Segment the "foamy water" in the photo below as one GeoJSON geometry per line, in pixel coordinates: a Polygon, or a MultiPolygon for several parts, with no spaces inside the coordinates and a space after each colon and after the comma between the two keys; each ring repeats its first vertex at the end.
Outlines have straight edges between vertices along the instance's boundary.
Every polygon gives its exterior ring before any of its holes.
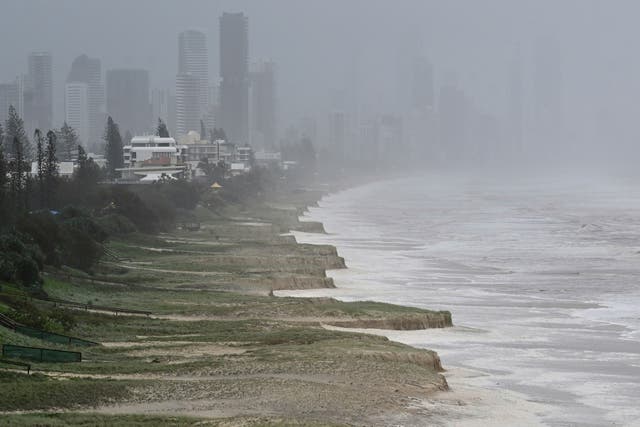
{"type": "MultiPolygon", "coordinates": [[[[582,180],[541,180],[516,183],[491,179],[440,177],[434,175],[375,183],[334,194],[322,200],[319,208],[312,208],[306,218],[323,222],[328,235],[296,233],[299,242],[335,244],[350,268],[330,272],[338,289],[286,292],[291,295],[324,295],[346,300],[373,300],[452,311],[455,328],[391,333],[392,338],[416,346],[435,349],[445,365],[475,375],[453,375],[453,388],[476,387],[510,393],[535,403],[517,408],[549,425],[639,425],[640,412],[640,185],[627,182],[594,183],[582,180]]],[[[491,410],[476,402],[477,415],[491,410]]],[[[464,415],[472,426],[474,417],[472,410],[464,415]]]]}

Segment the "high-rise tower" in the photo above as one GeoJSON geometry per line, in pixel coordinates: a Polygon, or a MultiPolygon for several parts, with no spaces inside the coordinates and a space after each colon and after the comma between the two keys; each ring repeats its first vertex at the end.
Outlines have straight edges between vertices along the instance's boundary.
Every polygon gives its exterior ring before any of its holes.
{"type": "Polygon", "coordinates": [[[265,62],[255,66],[251,73],[251,119],[252,145],[256,148],[261,148],[271,150],[275,150],[276,138],[276,93],[275,64],[272,62],[265,62]]]}
{"type": "Polygon", "coordinates": [[[220,19],[220,73],[221,81],[220,94],[221,110],[220,124],[231,141],[238,144],[249,143],[249,82],[248,59],[248,18],[242,13],[224,13],[220,19]]]}
{"type": "MultiPolygon", "coordinates": [[[[30,110],[31,116],[24,121],[45,132],[52,128],[53,110],[53,91],[52,68],[52,55],[48,52],[33,52],[28,57],[28,87],[32,94],[32,102],[30,110]]],[[[35,129],[26,129],[29,133],[35,129]]]]}
{"type": "MultiPolygon", "coordinates": [[[[184,137],[190,131],[200,131],[200,122],[201,112],[199,107],[199,103],[201,91],[200,79],[190,73],[179,73],[176,78],[176,128],[175,133],[178,138],[184,137]]],[[[202,139],[207,136],[201,135],[202,139]]]]}
{"type": "MultiPolygon", "coordinates": [[[[178,52],[178,74],[190,74],[199,80],[198,85],[198,107],[199,111],[196,120],[200,120],[205,114],[207,110],[208,104],[209,68],[208,53],[205,34],[199,31],[193,30],[188,30],[180,33],[178,43],[179,47],[178,52]]],[[[178,96],[177,90],[175,95],[178,96]]]]}
{"type": "MultiPolygon", "coordinates": [[[[70,126],[75,128],[78,126],[69,122],[69,107],[73,110],[77,111],[77,106],[73,105],[74,100],[78,101],[83,99],[79,94],[80,88],[79,83],[86,83],[86,133],[81,138],[81,142],[93,148],[94,144],[98,144],[102,139],[105,121],[104,112],[104,102],[105,97],[104,86],[102,79],[101,61],[96,58],[90,58],[84,54],[75,58],[73,62],[67,78],[67,86],[65,89],[65,119],[70,126]],[[70,89],[73,96],[66,96],[70,89]],[[67,103],[68,99],[72,104],[67,103]]],[[[77,117],[77,113],[72,115],[77,117]]]]}
{"type": "Polygon", "coordinates": [[[147,70],[137,69],[116,69],[107,71],[106,78],[106,96],[107,112],[119,126],[122,137],[128,131],[133,135],[143,135],[151,130],[151,112],[150,97],[149,74],[147,70]]]}

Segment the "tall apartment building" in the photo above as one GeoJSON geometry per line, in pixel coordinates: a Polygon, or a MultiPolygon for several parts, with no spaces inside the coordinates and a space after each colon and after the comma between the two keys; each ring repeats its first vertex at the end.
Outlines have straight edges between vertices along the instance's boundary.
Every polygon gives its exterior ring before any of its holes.
{"type": "Polygon", "coordinates": [[[248,58],[249,53],[248,36],[248,18],[242,13],[224,13],[220,18],[220,75],[221,79],[220,92],[220,119],[219,124],[224,130],[231,142],[242,145],[248,143],[249,139],[249,81],[248,58]]]}
{"type": "Polygon", "coordinates": [[[251,107],[250,111],[251,125],[251,143],[254,147],[269,150],[274,150],[276,143],[276,91],[275,64],[272,62],[264,62],[255,66],[251,73],[251,107]]]}
{"type": "Polygon", "coordinates": [[[80,142],[86,146],[89,142],[90,123],[89,116],[89,87],[87,83],[77,82],[70,82],[65,84],[65,122],[75,130],[80,142]]]}
{"type": "Polygon", "coordinates": [[[200,116],[204,115],[207,109],[208,103],[209,74],[208,53],[205,34],[196,30],[187,30],[179,34],[178,69],[178,74],[187,73],[191,74],[199,80],[199,100],[200,116]]]}
{"type": "Polygon", "coordinates": [[[119,126],[122,136],[128,131],[133,135],[143,135],[152,131],[149,78],[148,70],[136,69],[115,69],[107,71],[106,86],[106,99],[107,112],[119,126]]]}
{"type": "MultiPolygon", "coordinates": [[[[105,124],[105,117],[104,106],[105,100],[104,85],[102,79],[101,61],[96,58],[91,58],[83,54],[74,59],[69,73],[67,79],[67,84],[71,86],[71,90],[77,92],[79,88],[78,84],[86,83],[86,108],[87,112],[86,117],[87,122],[86,127],[86,134],[85,138],[80,138],[82,142],[91,147],[101,143],[103,136],[105,124]]],[[[65,118],[70,126],[76,127],[69,123],[67,118],[71,113],[72,117],[75,113],[66,111],[68,105],[65,101],[65,118]]],[[[76,105],[69,105],[70,108],[77,109],[76,105]]],[[[80,99],[76,95],[72,99],[80,99]]],[[[65,90],[65,100],[66,94],[67,90],[65,90]]]]}
{"type": "Polygon", "coordinates": [[[178,139],[179,140],[187,135],[189,131],[200,131],[200,119],[201,117],[199,105],[201,87],[199,78],[190,73],[179,73],[176,78],[176,128],[175,132],[178,139]]]}
{"type": "Polygon", "coordinates": [[[29,111],[25,111],[26,118],[24,122],[31,126],[28,126],[27,132],[30,133],[36,128],[46,132],[52,128],[53,110],[53,89],[52,66],[52,55],[48,52],[33,52],[28,57],[28,68],[27,81],[28,89],[31,93],[30,106],[29,111]],[[33,127],[33,129],[28,128],[33,127]]]}

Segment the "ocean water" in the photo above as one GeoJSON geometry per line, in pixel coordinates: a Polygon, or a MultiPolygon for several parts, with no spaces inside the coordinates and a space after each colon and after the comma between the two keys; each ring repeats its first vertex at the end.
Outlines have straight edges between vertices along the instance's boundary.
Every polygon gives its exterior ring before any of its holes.
{"type": "Polygon", "coordinates": [[[391,338],[439,352],[445,367],[475,373],[452,383],[462,385],[466,382],[481,389],[510,392],[536,405],[529,409],[540,423],[555,426],[584,426],[639,425],[640,415],[640,183],[609,179],[544,178],[520,180],[465,176],[440,176],[435,174],[379,182],[346,190],[326,197],[303,218],[323,222],[328,235],[297,233],[298,241],[335,244],[349,268],[330,272],[338,289],[292,292],[288,295],[324,295],[346,300],[372,300],[452,311],[455,328],[395,333],[391,338]]]}

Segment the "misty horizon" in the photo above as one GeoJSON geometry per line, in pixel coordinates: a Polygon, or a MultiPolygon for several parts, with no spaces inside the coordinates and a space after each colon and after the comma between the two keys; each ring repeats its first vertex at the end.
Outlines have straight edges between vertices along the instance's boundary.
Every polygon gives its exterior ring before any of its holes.
{"type": "Polygon", "coordinates": [[[640,8],[630,1],[617,1],[611,6],[595,1],[532,2],[495,0],[479,2],[406,1],[398,5],[383,1],[269,1],[237,1],[168,3],[158,6],[157,2],[143,1],[132,3],[65,0],[60,2],[34,1],[6,3],[3,8],[5,37],[3,65],[0,69],[0,82],[10,82],[26,70],[26,56],[33,51],[49,51],[53,56],[54,126],[61,126],[64,113],[64,83],[74,58],[82,54],[101,59],[103,77],[109,69],[138,68],[149,70],[150,89],[175,89],[179,32],[191,29],[201,30],[207,37],[210,84],[219,83],[219,18],[223,12],[243,12],[249,19],[249,62],[274,61],[277,68],[277,97],[279,137],[303,118],[314,118],[319,129],[315,144],[322,146],[326,141],[326,120],[331,111],[343,111],[362,121],[371,115],[389,114],[404,117],[411,113],[411,67],[422,57],[433,66],[434,109],[444,86],[454,81],[472,109],[495,120],[502,145],[511,145],[513,67],[521,67],[523,138],[531,160],[544,150],[543,159],[558,157],[575,161],[625,162],[638,153],[637,144],[640,134],[635,122],[640,113],[639,61],[627,49],[637,32],[633,18],[640,8]],[[555,92],[553,116],[559,116],[553,139],[535,129],[540,92],[555,92]],[[547,61],[554,71],[538,73],[539,64],[547,61]],[[544,88],[544,79],[555,73],[557,81],[544,88]]]}

